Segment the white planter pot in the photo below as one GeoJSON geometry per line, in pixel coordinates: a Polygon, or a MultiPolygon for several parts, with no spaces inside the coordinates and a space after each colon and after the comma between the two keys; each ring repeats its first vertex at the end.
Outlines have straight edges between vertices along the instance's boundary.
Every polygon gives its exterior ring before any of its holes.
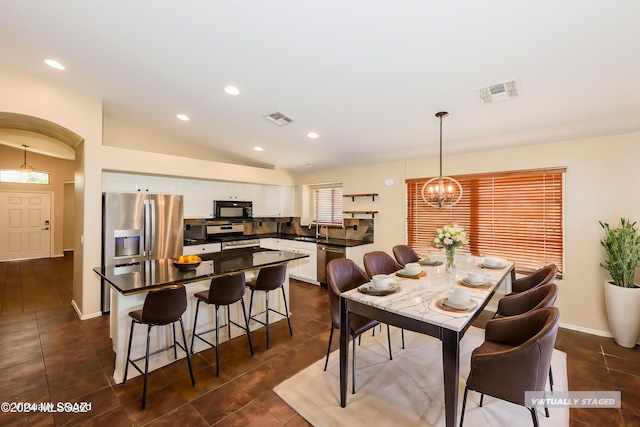
{"type": "Polygon", "coordinates": [[[626,288],[617,286],[608,281],[605,281],[605,303],[610,327],[616,343],[622,347],[631,348],[635,347],[640,336],[640,288],[626,288]]]}

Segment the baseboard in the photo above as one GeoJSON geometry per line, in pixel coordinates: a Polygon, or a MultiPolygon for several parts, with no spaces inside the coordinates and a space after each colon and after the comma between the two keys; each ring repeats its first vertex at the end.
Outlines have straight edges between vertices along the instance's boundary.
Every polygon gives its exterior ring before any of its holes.
{"type": "Polygon", "coordinates": [[[566,329],[587,333],[593,335],[612,338],[614,336],[608,331],[602,331],[583,327],[575,325],[563,323],[561,322],[559,326],[566,329]]]}
{"type": "Polygon", "coordinates": [[[75,302],[76,301],[72,300],[71,303],[72,306],[78,315],[81,321],[82,320],[86,320],[102,316],[102,312],[101,311],[94,313],[83,315],[79,308],[75,302]]]}

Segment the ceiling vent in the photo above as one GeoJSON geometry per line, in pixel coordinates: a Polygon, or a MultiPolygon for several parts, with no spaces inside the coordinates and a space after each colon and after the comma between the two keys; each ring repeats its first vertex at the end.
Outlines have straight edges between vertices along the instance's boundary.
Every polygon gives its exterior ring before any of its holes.
{"type": "Polygon", "coordinates": [[[508,100],[519,97],[521,94],[521,90],[519,81],[515,79],[511,80],[489,86],[478,90],[478,94],[481,100],[485,104],[489,104],[508,100]]]}
{"type": "Polygon", "coordinates": [[[262,117],[274,124],[281,127],[294,122],[294,120],[287,116],[279,112],[275,112],[264,116],[262,117]]]}

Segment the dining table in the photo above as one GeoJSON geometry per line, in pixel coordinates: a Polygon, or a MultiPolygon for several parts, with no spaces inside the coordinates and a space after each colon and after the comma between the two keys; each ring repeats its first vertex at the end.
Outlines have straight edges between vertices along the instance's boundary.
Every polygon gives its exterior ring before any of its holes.
{"type": "MultiPolygon", "coordinates": [[[[400,328],[428,335],[442,341],[443,377],[446,427],[454,427],[457,422],[460,346],[460,341],[467,330],[488,304],[498,289],[502,292],[509,292],[511,283],[515,276],[515,264],[507,260],[499,260],[497,265],[484,265],[484,258],[467,255],[458,257],[454,272],[447,271],[445,263],[435,257],[419,261],[421,272],[414,276],[403,275],[404,269],[392,274],[392,286],[387,290],[379,291],[369,282],[340,295],[340,325],[349,325],[349,315],[355,313],[400,328]],[[469,290],[470,302],[464,308],[448,304],[448,291],[457,288],[463,288],[469,290]],[[480,270],[485,281],[472,284],[467,277],[469,272],[480,270]]],[[[340,327],[340,406],[346,407],[348,382],[349,328],[340,327]]]]}

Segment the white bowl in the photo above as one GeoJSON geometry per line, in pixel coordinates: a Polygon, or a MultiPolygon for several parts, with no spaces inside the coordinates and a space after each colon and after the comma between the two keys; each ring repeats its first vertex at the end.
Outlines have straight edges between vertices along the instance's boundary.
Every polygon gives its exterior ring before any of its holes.
{"type": "Polygon", "coordinates": [[[478,283],[483,283],[485,280],[484,273],[480,270],[473,270],[468,272],[467,277],[467,281],[471,283],[477,284],[478,283]]]}
{"type": "Polygon", "coordinates": [[[496,258],[485,258],[484,260],[484,264],[487,266],[491,267],[495,267],[500,265],[500,260],[496,258]]]}
{"type": "Polygon", "coordinates": [[[453,304],[464,307],[468,306],[471,302],[469,291],[466,288],[457,287],[449,290],[447,296],[447,300],[453,304]]]}
{"type": "Polygon", "coordinates": [[[407,263],[404,268],[403,273],[411,276],[418,275],[422,270],[419,264],[415,263],[407,263]]]}
{"type": "Polygon", "coordinates": [[[386,289],[390,287],[391,285],[391,279],[388,275],[384,275],[380,274],[382,275],[374,275],[372,278],[372,283],[374,288],[379,289],[386,289]]]}

